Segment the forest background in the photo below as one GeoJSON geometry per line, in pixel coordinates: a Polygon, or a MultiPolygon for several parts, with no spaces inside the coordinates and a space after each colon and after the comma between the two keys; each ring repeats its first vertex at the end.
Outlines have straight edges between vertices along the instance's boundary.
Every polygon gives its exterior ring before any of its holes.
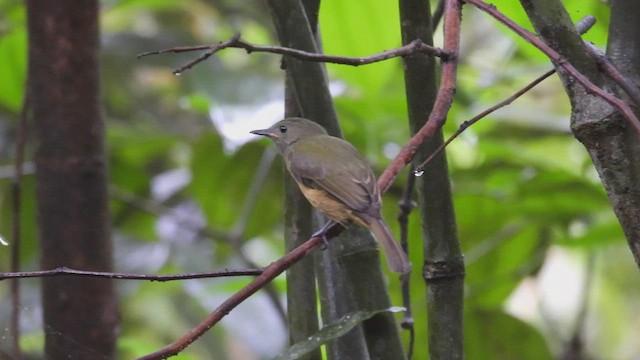
{"type": "MultiPolygon", "coordinates": [[[[112,229],[114,270],[123,273],[166,274],[264,267],[284,254],[282,161],[274,155],[270,143],[250,136],[249,130],[267,127],[284,116],[284,76],[279,55],[227,48],[177,77],[172,72],[192,60],[197,54],[166,54],[138,59],[136,55],[153,50],[225,41],[237,33],[253,44],[278,45],[278,39],[266,3],[245,1],[104,0],[100,2],[100,86],[108,163],[109,201],[112,229]]],[[[471,126],[446,148],[458,233],[466,266],[464,307],[465,352],[468,359],[552,359],[579,353],[586,359],[631,359],[640,352],[637,268],[599,178],[584,147],[572,135],[569,127],[570,103],[559,79],[554,75],[522,97],[471,126]]],[[[456,95],[443,130],[446,139],[465,121],[510,95],[552,67],[545,55],[481,12],[465,4],[463,15],[456,95]]],[[[396,58],[362,67],[327,64],[329,84],[344,137],[365,154],[380,175],[410,136],[402,59],[396,58]]],[[[154,351],[186,333],[220,303],[247,284],[246,276],[161,282],[116,280],[121,324],[118,336],[118,358],[134,358],[154,351]]],[[[26,83],[28,46],[26,9],[21,1],[0,0],[0,234],[10,245],[0,247],[0,270],[11,271],[12,195],[17,138],[26,83]]],[[[255,294],[177,358],[202,359],[215,352],[217,359],[268,359],[282,352],[288,341],[287,324],[282,315],[287,278],[279,276],[270,291],[255,294]]],[[[326,1],[321,4],[319,19],[324,53],[358,58],[401,46],[398,3],[386,1],[369,6],[357,1],[326,1]]],[[[37,205],[33,161],[35,146],[29,134],[21,186],[21,271],[40,270],[37,205]]],[[[46,336],[65,338],[65,333],[42,324],[40,279],[21,280],[21,349],[24,354],[42,354],[46,336]]],[[[410,283],[416,343],[413,357],[427,359],[426,296],[420,270],[422,262],[421,223],[416,211],[409,218],[409,247],[414,270],[410,283]]],[[[602,1],[564,1],[573,22],[592,14],[598,23],[583,37],[603,49],[607,42],[610,6],[602,1]]],[[[395,234],[399,234],[398,207],[409,172],[403,171],[384,196],[383,214],[395,234]]],[[[12,352],[11,301],[0,302],[0,350],[12,352]]],[[[518,1],[496,1],[499,10],[526,28],[533,30],[518,1]]],[[[392,304],[402,305],[400,283],[393,273],[385,273],[392,304]]],[[[0,299],[10,299],[10,283],[0,281],[0,299]]],[[[441,48],[442,28],[434,32],[435,46],[441,48]]],[[[85,348],[86,356],[96,356],[95,349],[85,348]]],[[[408,344],[407,332],[401,333],[404,344],[408,344]]]]}

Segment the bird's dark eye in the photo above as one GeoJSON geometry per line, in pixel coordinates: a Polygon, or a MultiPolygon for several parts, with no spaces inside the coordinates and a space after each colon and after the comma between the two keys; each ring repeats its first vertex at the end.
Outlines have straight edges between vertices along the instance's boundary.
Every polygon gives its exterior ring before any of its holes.
{"type": "Polygon", "coordinates": [[[287,127],[285,125],[281,125],[279,129],[281,133],[285,133],[287,131],[287,127]]]}

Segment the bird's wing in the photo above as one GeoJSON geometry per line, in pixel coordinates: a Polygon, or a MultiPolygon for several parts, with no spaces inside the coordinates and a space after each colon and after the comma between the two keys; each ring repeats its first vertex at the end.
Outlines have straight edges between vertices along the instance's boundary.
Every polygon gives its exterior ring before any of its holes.
{"type": "Polygon", "coordinates": [[[327,136],[323,136],[322,141],[314,142],[302,141],[292,146],[287,153],[287,165],[295,180],[309,187],[325,191],[330,195],[347,205],[350,209],[361,212],[369,212],[374,207],[376,212],[379,205],[379,196],[374,175],[367,161],[347,142],[337,138],[327,136]]]}

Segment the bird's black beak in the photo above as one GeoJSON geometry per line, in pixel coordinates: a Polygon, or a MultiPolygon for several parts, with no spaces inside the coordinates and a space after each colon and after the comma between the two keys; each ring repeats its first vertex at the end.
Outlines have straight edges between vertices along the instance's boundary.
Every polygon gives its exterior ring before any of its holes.
{"type": "Polygon", "coordinates": [[[252,134],[264,136],[271,138],[277,138],[278,136],[268,129],[264,129],[260,130],[254,130],[249,132],[252,134]]]}

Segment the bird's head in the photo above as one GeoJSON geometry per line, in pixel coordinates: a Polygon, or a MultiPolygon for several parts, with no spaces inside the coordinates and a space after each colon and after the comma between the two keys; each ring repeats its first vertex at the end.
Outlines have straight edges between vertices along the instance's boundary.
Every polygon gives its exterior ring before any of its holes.
{"type": "Polygon", "coordinates": [[[326,135],[327,133],[325,129],[320,125],[307,119],[301,118],[286,118],[286,119],[279,121],[269,128],[261,130],[254,130],[249,133],[268,137],[273,140],[281,152],[288,146],[303,138],[315,135],[326,135]]]}

